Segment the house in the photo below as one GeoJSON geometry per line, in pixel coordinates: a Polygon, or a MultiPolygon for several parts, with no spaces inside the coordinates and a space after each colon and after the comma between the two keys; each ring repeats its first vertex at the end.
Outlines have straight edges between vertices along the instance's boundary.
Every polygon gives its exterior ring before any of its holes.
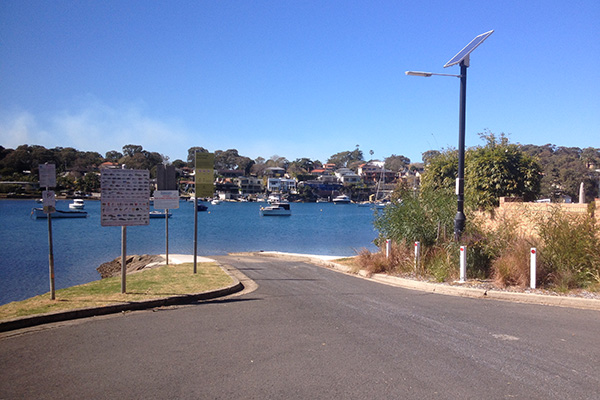
{"type": "Polygon", "coordinates": [[[336,170],[335,175],[338,179],[338,181],[342,182],[344,185],[355,184],[360,182],[361,181],[361,177],[348,168],[340,168],[336,170]]]}
{"type": "Polygon", "coordinates": [[[271,177],[267,179],[267,190],[271,192],[278,192],[282,193],[291,192],[295,192],[297,187],[296,181],[295,179],[281,178],[273,178],[271,177]]]}
{"type": "Polygon", "coordinates": [[[265,169],[265,175],[269,177],[276,177],[274,178],[282,177],[285,175],[286,171],[284,168],[278,167],[270,167],[265,169]]]}
{"type": "Polygon", "coordinates": [[[252,177],[240,176],[242,177],[235,178],[234,181],[239,188],[239,192],[243,195],[251,194],[262,193],[263,187],[262,180],[256,177],[252,177]]]}

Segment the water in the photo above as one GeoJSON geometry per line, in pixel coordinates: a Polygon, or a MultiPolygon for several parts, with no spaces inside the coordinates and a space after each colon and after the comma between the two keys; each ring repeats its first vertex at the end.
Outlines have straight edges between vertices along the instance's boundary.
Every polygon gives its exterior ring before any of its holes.
{"type": "MultiPolygon", "coordinates": [[[[234,203],[224,202],[218,206],[209,205],[209,212],[198,212],[198,255],[207,256],[242,251],[278,251],[309,254],[348,256],[354,255],[363,248],[376,250],[372,242],[378,236],[372,224],[374,214],[371,209],[354,205],[336,205],[329,203],[293,203],[291,217],[261,217],[259,213],[260,203],[234,203]]],[[[49,292],[48,231],[47,219],[30,219],[31,208],[38,206],[33,200],[1,200],[0,208],[0,305],[49,292]]],[[[101,227],[100,222],[100,202],[86,201],[87,219],[52,219],[56,290],[100,279],[96,269],[100,264],[121,257],[121,227],[101,227]]],[[[151,219],[149,226],[127,227],[127,254],[165,254],[165,219],[151,219]]],[[[193,207],[191,203],[181,202],[179,209],[171,210],[173,217],[169,219],[169,253],[193,254],[193,207]]],[[[70,201],[58,200],[56,208],[66,210],[70,201]]]]}

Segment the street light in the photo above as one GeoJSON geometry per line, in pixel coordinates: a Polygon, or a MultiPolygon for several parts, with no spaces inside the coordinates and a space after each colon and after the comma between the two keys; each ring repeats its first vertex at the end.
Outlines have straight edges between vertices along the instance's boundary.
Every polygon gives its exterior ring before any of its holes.
{"type": "Polygon", "coordinates": [[[465,144],[466,97],[466,89],[467,69],[469,65],[470,53],[495,31],[491,30],[476,37],[443,66],[446,68],[455,65],[460,65],[460,75],[445,74],[417,71],[406,71],[405,74],[409,76],[431,77],[432,76],[448,76],[460,78],[460,95],[459,118],[459,138],[458,149],[459,155],[458,166],[458,170],[456,182],[457,208],[457,212],[454,221],[454,236],[456,241],[458,241],[465,227],[466,219],[464,212],[464,166],[465,144]]]}

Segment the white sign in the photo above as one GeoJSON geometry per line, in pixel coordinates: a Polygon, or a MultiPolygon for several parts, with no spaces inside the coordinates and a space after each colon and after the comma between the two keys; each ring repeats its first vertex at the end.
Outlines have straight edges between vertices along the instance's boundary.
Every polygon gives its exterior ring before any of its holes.
{"type": "Polygon", "coordinates": [[[46,214],[55,212],[55,208],[56,202],[55,197],[55,193],[56,192],[48,190],[50,191],[42,191],[42,197],[43,209],[46,214]]]}
{"type": "Polygon", "coordinates": [[[149,183],[149,170],[103,169],[101,172],[101,226],[136,226],[149,224],[149,196],[150,192],[149,183]]]}
{"type": "Polygon", "coordinates": [[[179,194],[178,190],[168,190],[158,191],[158,190],[154,192],[154,209],[179,209],[179,194]]]}
{"type": "Polygon", "coordinates": [[[54,164],[39,164],[39,181],[40,187],[56,187],[56,170],[54,164]]]}

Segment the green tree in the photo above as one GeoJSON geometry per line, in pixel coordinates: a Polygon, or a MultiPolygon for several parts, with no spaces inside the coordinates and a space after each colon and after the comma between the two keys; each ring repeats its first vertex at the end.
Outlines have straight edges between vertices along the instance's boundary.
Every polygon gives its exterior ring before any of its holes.
{"type": "Polygon", "coordinates": [[[122,151],[123,149],[123,155],[127,157],[133,157],[135,154],[140,153],[143,151],[143,146],[139,145],[128,144],[128,145],[123,146],[122,151]]]}
{"type": "Polygon", "coordinates": [[[363,153],[362,152],[357,145],[355,150],[351,151],[345,151],[337,153],[333,155],[329,158],[327,162],[335,164],[339,168],[346,167],[351,168],[352,164],[356,164],[364,161],[363,153]]]}
{"type": "Polygon", "coordinates": [[[105,153],[105,160],[109,162],[116,163],[123,157],[123,154],[117,151],[113,150],[112,150],[105,153]]]}
{"type": "Polygon", "coordinates": [[[535,159],[522,151],[518,145],[509,143],[508,139],[503,133],[498,138],[492,133],[487,131],[479,135],[486,141],[486,145],[470,149],[468,153],[468,159],[465,163],[465,179],[468,186],[472,202],[479,208],[489,208],[498,205],[498,199],[502,196],[516,196],[521,197],[526,201],[531,201],[537,198],[540,192],[541,172],[541,167],[535,159]]]}
{"type": "Polygon", "coordinates": [[[195,157],[195,152],[204,153],[209,153],[209,151],[203,147],[201,147],[195,146],[188,149],[188,155],[187,160],[188,166],[193,167],[194,167],[195,157]]]}
{"type": "Polygon", "coordinates": [[[384,159],[386,169],[396,172],[401,172],[407,169],[407,168],[410,163],[410,158],[400,155],[396,155],[392,154],[392,155],[384,159]]]}
{"type": "MultiPolygon", "coordinates": [[[[487,130],[479,136],[486,141],[486,145],[468,149],[465,156],[465,199],[467,204],[477,208],[489,208],[498,204],[499,196],[519,196],[527,200],[534,200],[540,194],[541,168],[537,160],[526,153],[517,144],[510,144],[503,133],[498,137],[487,130]]],[[[422,182],[424,189],[432,190],[454,188],[458,166],[458,157],[456,149],[447,150],[432,158],[426,166],[422,182]]]]}
{"type": "Polygon", "coordinates": [[[436,150],[429,150],[422,153],[422,160],[425,165],[429,164],[430,161],[439,155],[440,155],[440,152],[436,150]]]}

